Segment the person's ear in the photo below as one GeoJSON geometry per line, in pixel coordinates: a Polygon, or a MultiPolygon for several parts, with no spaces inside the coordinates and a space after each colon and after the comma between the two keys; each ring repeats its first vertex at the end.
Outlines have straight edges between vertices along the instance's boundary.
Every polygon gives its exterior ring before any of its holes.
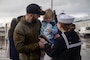
{"type": "Polygon", "coordinates": [[[32,14],[28,14],[29,17],[32,17],[34,15],[32,14]]]}
{"type": "Polygon", "coordinates": [[[29,17],[32,19],[33,18],[33,14],[29,14],[29,17]]]}
{"type": "Polygon", "coordinates": [[[34,14],[29,14],[30,17],[34,16],[32,15],[34,14]]]}

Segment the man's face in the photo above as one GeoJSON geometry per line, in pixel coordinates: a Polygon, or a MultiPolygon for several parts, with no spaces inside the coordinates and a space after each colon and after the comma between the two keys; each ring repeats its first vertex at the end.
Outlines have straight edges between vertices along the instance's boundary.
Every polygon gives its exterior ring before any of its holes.
{"type": "Polygon", "coordinates": [[[38,19],[39,15],[37,14],[33,14],[32,21],[31,19],[32,23],[35,23],[38,19]]]}

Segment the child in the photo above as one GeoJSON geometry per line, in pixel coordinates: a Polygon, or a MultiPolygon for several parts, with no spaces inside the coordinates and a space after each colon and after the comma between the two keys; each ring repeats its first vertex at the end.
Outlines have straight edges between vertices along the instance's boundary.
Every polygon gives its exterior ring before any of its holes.
{"type": "Polygon", "coordinates": [[[43,18],[45,20],[42,21],[41,34],[42,35],[46,36],[49,40],[51,40],[53,46],[54,42],[54,35],[58,32],[57,27],[55,20],[53,20],[54,16],[53,11],[50,9],[48,9],[44,12],[46,12],[43,18]]]}
{"type": "Polygon", "coordinates": [[[53,44],[54,42],[53,43],[54,35],[58,32],[57,27],[55,20],[53,20],[54,16],[53,11],[51,9],[47,9],[45,14],[43,18],[45,20],[42,21],[41,34],[41,35],[45,35],[46,37],[52,41],[53,44]]]}

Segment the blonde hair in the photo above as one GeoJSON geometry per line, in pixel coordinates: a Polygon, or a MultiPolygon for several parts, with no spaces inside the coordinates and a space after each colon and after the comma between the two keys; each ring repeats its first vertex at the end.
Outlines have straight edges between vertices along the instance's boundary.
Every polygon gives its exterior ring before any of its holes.
{"type": "Polygon", "coordinates": [[[52,17],[52,20],[54,18],[54,14],[52,10],[51,9],[47,9],[45,12],[45,14],[43,18],[44,20],[52,17]]]}

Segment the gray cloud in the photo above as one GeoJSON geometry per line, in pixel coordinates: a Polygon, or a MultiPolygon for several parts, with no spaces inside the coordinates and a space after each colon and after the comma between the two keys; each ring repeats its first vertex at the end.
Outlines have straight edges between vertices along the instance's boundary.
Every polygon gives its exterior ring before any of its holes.
{"type": "MultiPolygon", "coordinates": [[[[68,1],[65,0],[65,1],[59,1],[59,2],[58,1],[56,5],[54,4],[55,6],[54,7],[59,12],[60,10],[65,10],[67,12],[72,14],[76,14],[76,13],[90,13],[90,9],[89,6],[90,6],[90,0],[68,0],[68,1]],[[56,6],[57,5],[57,6],[56,6]]],[[[56,1],[56,0],[55,0],[56,1]]]]}
{"type": "MultiPolygon", "coordinates": [[[[31,3],[36,3],[42,6],[43,11],[44,10],[48,8],[51,8],[51,0],[0,0],[0,16],[6,17],[9,16],[16,16],[25,14],[25,10],[27,5],[31,3]]],[[[90,0],[53,0],[53,9],[55,9],[58,15],[63,9],[66,13],[71,14],[75,15],[74,14],[76,15],[77,14],[88,14],[86,15],[90,14],[90,7],[89,9],[90,4],[90,0]]]]}

